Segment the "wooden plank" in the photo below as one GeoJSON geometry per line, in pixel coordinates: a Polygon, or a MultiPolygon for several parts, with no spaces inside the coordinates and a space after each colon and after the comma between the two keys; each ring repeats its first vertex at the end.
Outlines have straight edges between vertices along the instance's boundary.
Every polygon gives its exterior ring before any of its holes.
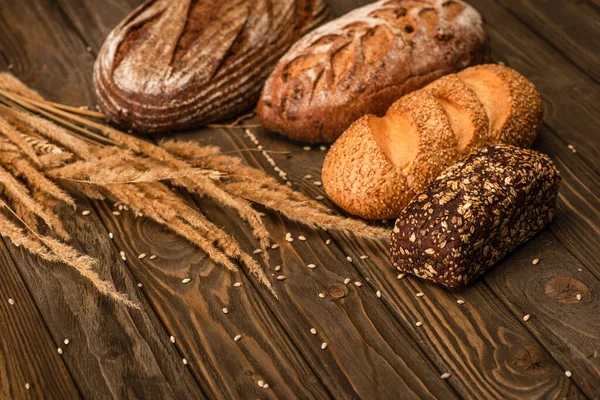
{"type": "Polygon", "coordinates": [[[598,53],[598,37],[600,33],[600,7],[598,3],[588,0],[573,1],[569,0],[538,0],[521,2],[517,5],[509,0],[500,0],[499,3],[553,47],[564,55],[584,73],[588,75],[597,82],[600,82],[600,57],[598,53]]]}
{"type": "Polygon", "coordinates": [[[289,338],[265,306],[263,301],[244,275],[229,273],[225,268],[210,261],[203,252],[174,234],[147,219],[134,219],[130,212],[122,211],[120,216],[113,216],[111,207],[105,203],[96,203],[96,209],[109,230],[114,233],[116,246],[126,252],[129,267],[136,280],[143,284],[143,291],[168,332],[176,338],[176,345],[180,352],[189,362],[189,367],[206,393],[212,398],[260,398],[266,396],[280,398],[329,398],[327,392],[289,338]],[[157,255],[155,260],[137,258],[140,253],[157,255]],[[269,390],[262,389],[257,384],[259,379],[269,384],[269,390]],[[183,285],[182,278],[190,277],[193,281],[183,285]],[[232,339],[239,334],[243,336],[238,343],[232,339]],[[231,286],[238,281],[242,283],[242,287],[231,286]],[[228,308],[228,314],[223,313],[222,308],[228,308]]]}
{"type": "MultiPolygon", "coordinates": [[[[45,263],[21,249],[9,246],[20,272],[28,286],[55,342],[59,343],[68,337],[71,343],[64,350],[63,357],[82,395],[91,398],[128,397],[163,398],[202,398],[203,394],[191,374],[181,362],[181,358],[149,306],[138,296],[135,284],[94,214],[84,217],[65,207],[62,211],[66,227],[74,237],[72,244],[82,251],[100,259],[100,273],[104,278],[114,281],[116,286],[141,301],[145,308],[141,311],[133,311],[114,304],[99,294],[75,272],[65,266],[45,263]]],[[[29,1],[5,5],[1,8],[0,27],[4,62],[12,63],[14,72],[45,94],[52,93],[51,99],[79,104],[92,100],[89,88],[89,69],[83,70],[80,65],[91,65],[91,58],[79,40],[66,30],[61,14],[51,4],[29,1]]],[[[90,207],[86,200],[78,199],[81,207],[90,207]]]]}
{"type": "MultiPolygon", "coordinates": [[[[440,371],[449,371],[454,375],[448,382],[462,397],[497,398],[521,397],[530,394],[534,397],[584,396],[565,376],[562,370],[541,343],[520,324],[520,317],[515,317],[483,282],[459,292],[447,290],[431,283],[412,278],[398,281],[389,262],[387,244],[365,242],[334,233],[315,238],[305,230],[302,234],[308,238],[305,251],[296,250],[307,264],[310,253],[322,257],[318,245],[326,236],[336,239],[327,249],[335,259],[343,261],[348,254],[352,257],[355,270],[336,278],[340,283],[347,276],[354,280],[359,279],[370,287],[370,294],[380,289],[383,301],[400,324],[419,345],[440,371]],[[455,302],[459,297],[467,302],[461,306],[455,302]],[[424,298],[414,296],[419,292],[426,293],[424,298]],[[416,321],[424,322],[424,326],[416,327],[416,321]],[[368,260],[361,260],[360,255],[368,255],[368,260]]],[[[253,129],[265,149],[281,152],[292,152],[287,155],[272,153],[278,164],[287,173],[296,188],[313,197],[324,194],[322,188],[311,183],[320,179],[320,171],[325,152],[314,146],[308,151],[271,133],[263,133],[262,129],[253,129]],[[312,179],[304,179],[305,175],[311,175],[312,179]]],[[[220,144],[224,148],[251,148],[250,141],[243,141],[241,130],[217,133],[205,132],[192,137],[197,140],[220,144]]],[[[241,150],[239,154],[250,162],[267,168],[259,153],[241,150]]],[[[332,262],[324,261],[328,269],[332,262]]]]}
{"type": "Polygon", "coordinates": [[[77,389],[64,362],[56,350],[57,346],[63,346],[62,342],[54,343],[52,338],[30,294],[6,248],[4,242],[0,239],[0,267],[2,271],[0,275],[0,398],[25,398],[26,396],[75,399],[80,397],[77,389]],[[9,299],[15,302],[11,306],[9,299]]]}
{"type": "Polygon", "coordinates": [[[536,142],[535,147],[545,154],[549,154],[559,169],[563,178],[559,192],[558,211],[549,229],[556,238],[576,257],[591,274],[600,279],[600,229],[600,175],[581,159],[563,142],[545,126],[536,142]]]}
{"type": "Polygon", "coordinates": [[[528,28],[496,2],[484,0],[471,0],[470,3],[479,10],[487,21],[486,29],[491,39],[493,60],[504,62],[521,73],[533,82],[542,94],[545,107],[544,121],[567,143],[574,145],[580,156],[598,172],[600,172],[600,132],[596,127],[600,126],[600,85],[584,74],[566,58],[528,28]]]}
{"type": "Polygon", "coordinates": [[[600,293],[600,281],[590,273],[582,268],[581,264],[565,250],[550,233],[544,232],[525,246],[516,251],[485,276],[484,280],[515,316],[520,317],[530,313],[531,319],[523,324],[537,338],[559,363],[564,371],[569,370],[573,375],[571,379],[590,398],[600,398],[600,304],[597,298],[600,293]],[[532,264],[532,259],[540,259],[537,265],[532,264]]]}

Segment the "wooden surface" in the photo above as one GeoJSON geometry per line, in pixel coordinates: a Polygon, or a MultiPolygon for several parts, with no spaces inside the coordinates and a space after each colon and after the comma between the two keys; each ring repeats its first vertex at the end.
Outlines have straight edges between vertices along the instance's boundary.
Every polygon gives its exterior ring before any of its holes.
{"type": "MultiPolygon", "coordinates": [[[[65,208],[65,221],[74,238],[72,245],[101,260],[101,275],[144,305],[141,311],[129,310],[106,300],[67,267],[45,263],[7,242],[0,243],[0,398],[280,398],[443,398],[600,398],[600,59],[597,54],[600,8],[593,0],[535,0],[517,3],[506,0],[470,0],[487,21],[495,61],[501,61],[523,73],[541,90],[546,108],[545,123],[534,147],[550,155],[564,175],[557,214],[551,226],[467,289],[451,291],[409,276],[399,281],[388,260],[388,251],[384,243],[360,241],[346,235],[310,230],[267,211],[267,225],[281,248],[273,252],[267,275],[274,277],[274,265],[281,265],[286,281],[272,280],[280,299],[273,298],[246,270],[233,275],[209,261],[201,251],[148,220],[112,214],[113,204],[78,199],[78,208],[93,210],[87,218],[65,208]],[[284,242],[286,232],[307,237],[307,241],[284,242]],[[159,256],[154,260],[136,258],[142,252],[159,256]],[[342,283],[346,278],[363,283],[362,287],[342,283]],[[192,284],[180,284],[186,275],[194,278],[192,284]],[[258,379],[269,383],[268,390],[257,386],[258,379]],[[453,374],[446,381],[439,378],[444,371],[453,374]],[[119,250],[129,255],[124,263],[119,256],[119,250]]],[[[0,70],[9,70],[51,100],[77,105],[96,105],[90,78],[94,59],[106,35],[140,0],[4,0],[0,7],[0,70]]],[[[318,179],[325,152],[314,146],[311,151],[258,128],[252,129],[266,149],[290,152],[272,154],[297,189],[313,197],[325,193],[311,182],[318,179]]],[[[176,134],[177,138],[218,146],[271,173],[272,168],[240,129],[202,129],[176,134]]],[[[237,238],[247,250],[256,248],[249,227],[239,223],[236,214],[205,199],[189,199],[191,207],[198,207],[237,238]]],[[[366,3],[362,0],[330,0],[336,16],[366,3]]]]}

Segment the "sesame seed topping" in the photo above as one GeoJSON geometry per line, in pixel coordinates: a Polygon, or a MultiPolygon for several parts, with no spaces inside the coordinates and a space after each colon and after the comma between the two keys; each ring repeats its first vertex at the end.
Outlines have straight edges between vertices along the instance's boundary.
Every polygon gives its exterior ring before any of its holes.
{"type": "Polygon", "coordinates": [[[465,304],[465,301],[461,299],[458,299],[456,302],[460,305],[465,304]]]}
{"type": "Polygon", "coordinates": [[[312,269],[316,268],[316,265],[315,264],[309,264],[306,266],[310,269],[312,269]]]}
{"type": "Polygon", "coordinates": [[[571,371],[567,370],[566,369],[565,374],[569,379],[570,377],[571,379],[572,375],[571,371]]]}
{"type": "Polygon", "coordinates": [[[433,248],[429,248],[425,250],[426,255],[427,254],[431,254],[429,255],[435,254],[435,250],[433,248]]]}
{"type": "Polygon", "coordinates": [[[532,262],[533,265],[537,265],[539,262],[540,261],[539,258],[535,258],[532,262]]]}
{"type": "Polygon", "coordinates": [[[236,342],[239,342],[237,341],[241,340],[242,336],[239,334],[237,335],[232,339],[236,342]]]}
{"type": "Polygon", "coordinates": [[[317,334],[317,330],[315,328],[311,328],[310,331],[311,334],[315,335],[317,334]]]}
{"type": "Polygon", "coordinates": [[[174,336],[170,336],[170,338],[169,338],[172,343],[175,343],[176,341],[175,337],[174,336]]]}
{"type": "Polygon", "coordinates": [[[91,211],[87,210],[83,211],[81,214],[82,216],[86,216],[91,214],[91,211]]]}
{"type": "Polygon", "coordinates": [[[418,321],[414,324],[418,327],[421,327],[423,324],[423,322],[419,321],[418,321]]]}
{"type": "Polygon", "coordinates": [[[328,346],[328,343],[327,342],[323,342],[321,346],[321,349],[325,350],[328,346]]]}
{"type": "Polygon", "coordinates": [[[447,372],[443,373],[440,377],[440,378],[445,380],[451,377],[451,373],[447,372]]]}
{"type": "Polygon", "coordinates": [[[527,315],[523,316],[523,321],[525,322],[530,321],[528,320],[532,317],[531,316],[530,314],[525,314],[527,315]]]}
{"type": "Polygon", "coordinates": [[[185,278],[180,281],[184,284],[186,284],[192,281],[191,280],[190,278],[185,278]]]}
{"type": "Polygon", "coordinates": [[[224,314],[228,314],[229,312],[228,308],[224,307],[223,309],[222,307],[222,311],[224,314]]]}

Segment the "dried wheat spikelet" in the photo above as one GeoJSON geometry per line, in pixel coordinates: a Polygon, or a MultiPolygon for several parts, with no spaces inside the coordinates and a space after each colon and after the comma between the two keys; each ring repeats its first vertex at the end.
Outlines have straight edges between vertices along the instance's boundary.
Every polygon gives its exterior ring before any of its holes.
{"type": "Polygon", "coordinates": [[[75,208],[75,202],[68,191],[74,191],[93,199],[107,199],[124,205],[137,216],[142,216],[163,225],[201,249],[214,261],[233,271],[242,265],[272,291],[272,286],[258,262],[230,235],[212,222],[200,211],[191,207],[183,196],[172,190],[176,186],[192,194],[210,197],[224,207],[233,208],[242,220],[250,226],[262,252],[264,261],[268,262],[267,248],[270,244],[269,232],[253,204],[259,204],[276,211],[291,219],[312,227],[343,231],[364,238],[383,238],[390,234],[386,229],[370,226],[362,222],[334,215],[325,206],[279,183],[263,171],[244,165],[241,159],[223,154],[219,149],[188,142],[166,141],[157,145],[124,133],[94,119],[104,118],[102,114],[47,101],[10,74],[2,73],[0,77],[0,233],[15,244],[48,261],[67,264],[91,281],[100,292],[133,308],[138,306],[109,282],[102,280],[94,270],[96,260],[79,252],[68,244],[69,236],[53,207],[61,202],[75,208]]]}

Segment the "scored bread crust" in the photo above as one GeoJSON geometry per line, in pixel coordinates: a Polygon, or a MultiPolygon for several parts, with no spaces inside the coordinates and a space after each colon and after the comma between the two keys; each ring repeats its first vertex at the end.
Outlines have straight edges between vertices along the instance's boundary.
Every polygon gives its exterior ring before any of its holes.
{"type": "Polygon", "coordinates": [[[316,29],[299,40],[279,62],[266,83],[257,107],[258,118],[266,129],[283,134],[295,140],[314,142],[332,142],[357,119],[368,113],[382,115],[392,103],[402,96],[413,91],[442,76],[485,61],[490,51],[482,18],[474,8],[459,0],[382,0],[357,9],[316,29]]]}
{"type": "Polygon", "coordinates": [[[366,219],[385,219],[397,217],[413,196],[434,180],[439,173],[462,156],[482,147],[491,145],[504,144],[528,147],[532,144],[539,129],[543,111],[540,95],[532,84],[516,72],[506,67],[497,65],[484,65],[470,68],[460,73],[443,77],[423,88],[402,98],[392,105],[385,116],[381,118],[371,115],[365,116],[350,127],[332,146],[325,160],[322,173],[323,185],[329,197],[339,206],[350,213],[366,219]],[[373,129],[375,120],[384,121],[386,140],[377,140],[377,136],[382,134],[373,129]],[[408,154],[405,159],[395,160],[395,152],[403,150],[408,154]],[[493,87],[495,97],[485,96],[486,87],[493,87]],[[394,125],[400,118],[410,121],[409,125],[394,125]],[[502,103],[501,112],[496,110],[493,103],[502,103]],[[465,137],[469,139],[458,149],[458,144],[465,137]],[[412,149],[406,149],[407,145],[417,147],[412,149]]]}
{"type": "Polygon", "coordinates": [[[100,107],[113,121],[141,131],[160,132],[197,126],[232,117],[254,106],[259,96],[262,85],[280,58],[295,41],[311,29],[328,19],[329,10],[324,0],[267,0],[256,3],[250,0],[215,1],[205,0],[148,0],[132,12],[109,34],[100,51],[94,67],[94,84],[100,107]]]}

